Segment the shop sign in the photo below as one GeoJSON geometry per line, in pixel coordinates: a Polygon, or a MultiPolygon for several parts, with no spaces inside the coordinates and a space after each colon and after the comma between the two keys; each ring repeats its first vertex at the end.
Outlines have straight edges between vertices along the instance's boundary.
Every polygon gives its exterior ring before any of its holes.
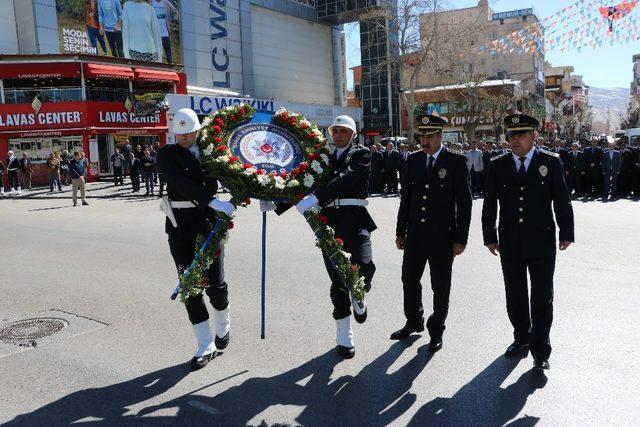
{"type": "Polygon", "coordinates": [[[274,112],[274,100],[262,100],[246,98],[211,97],[201,96],[203,97],[190,96],[190,108],[200,115],[210,114],[228,106],[247,104],[251,105],[254,109],[263,111],[274,112]]]}
{"type": "Polygon", "coordinates": [[[132,112],[103,111],[98,111],[98,122],[101,124],[129,124],[133,123],[138,124],[160,124],[160,114],[155,114],[147,116],[139,116],[132,112]]]}
{"type": "Polygon", "coordinates": [[[77,111],[62,111],[60,112],[51,112],[29,113],[0,113],[0,128],[8,128],[30,126],[80,125],[81,123],[81,112],[77,111]]]}

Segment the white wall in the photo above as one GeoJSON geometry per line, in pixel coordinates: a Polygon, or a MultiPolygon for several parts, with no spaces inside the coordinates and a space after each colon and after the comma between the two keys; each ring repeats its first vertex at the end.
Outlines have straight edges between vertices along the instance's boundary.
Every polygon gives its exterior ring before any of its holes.
{"type": "Polygon", "coordinates": [[[333,105],[335,97],[334,84],[331,27],[303,20],[270,10],[251,5],[251,24],[255,93],[250,94],[258,98],[274,98],[295,102],[333,105]]]}

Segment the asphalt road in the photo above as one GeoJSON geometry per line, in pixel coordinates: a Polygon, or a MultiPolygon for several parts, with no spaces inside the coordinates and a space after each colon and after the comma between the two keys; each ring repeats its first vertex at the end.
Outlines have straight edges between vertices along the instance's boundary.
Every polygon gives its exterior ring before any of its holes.
{"type": "MultiPolygon", "coordinates": [[[[466,252],[455,261],[451,303],[443,349],[432,357],[427,350],[428,336],[416,336],[409,342],[391,342],[388,335],[404,323],[400,277],[401,254],[393,244],[398,198],[371,198],[370,211],[380,228],[374,233],[374,255],[377,271],[368,301],[370,313],[366,324],[354,326],[357,356],[345,362],[334,354],[335,328],[331,313],[328,279],[310,230],[295,210],[268,220],[267,338],[260,340],[260,241],[261,217],[256,203],[238,212],[225,260],[232,312],[231,344],[205,369],[189,374],[186,363],[195,351],[195,339],[183,307],[168,298],[177,281],[156,199],[144,199],[101,183],[90,185],[90,206],[72,207],[67,193],[50,195],[43,191],[33,191],[28,198],[0,200],[0,328],[15,320],[37,317],[55,317],[67,320],[70,326],[31,347],[0,344],[0,423],[11,425],[64,425],[76,422],[100,422],[112,425],[374,425],[595,425],[639,425],[640,353],[639,267],[640,203],[630,201],[575,203],[577,243],[558,256],[555,279],[555,307],[550,371],[544,377],[532,374],[532,359],[510,360],[502,356],[511,339],[499,261],[482,246],[480,223],[481,200],[475,200],[470,239],[466,252]]],[[[431,310],[431,294],[425,273],[424,309],[431,310]]]]}

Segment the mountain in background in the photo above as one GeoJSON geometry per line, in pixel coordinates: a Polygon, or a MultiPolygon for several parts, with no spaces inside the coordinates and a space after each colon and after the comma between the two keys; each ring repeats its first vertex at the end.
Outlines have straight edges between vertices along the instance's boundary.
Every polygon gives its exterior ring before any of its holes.
{"type": "Polygon", "coordinates": [[[592,107],[593,115],[593,132],[599,134],[606,132],[607,112],[608,108],[610,112],[610,123],[611,121],[610,134],[619,129],[620,123],[620,116],[625,114],[627,110],[630,94],[629,88],[599,88],[591,86],[589,89],[589,102],[592,107]]]}

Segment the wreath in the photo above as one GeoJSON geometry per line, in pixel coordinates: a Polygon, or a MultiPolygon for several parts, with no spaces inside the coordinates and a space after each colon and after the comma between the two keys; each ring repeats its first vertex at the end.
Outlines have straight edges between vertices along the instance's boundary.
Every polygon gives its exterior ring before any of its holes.
{"type": "MultiPolygon", "coordinates": [[[[201,161],[210,175],[221,181],[231,194],[231,202],[236,206],[248,206],[253,198],[288,204],[295,204],[318,187],[328,182],[332,176],[328,161],[332,150],[318,127],[300,114],[280,108],[273,116],[272,122],[292,134],[300,142],[302,161],[289,172],[284,169],[267,171],[256,167],[250,163],[243,163],[239,157],[233,154],[228,145],[231,134],[241,125],[248,123],[256,112],[249,104],[226,107],[205,118],[200,133],[199,145],[201,152],[201,161]]],[[[359,266],[351,263],[351,254],[343,250],[344,242],[327,223],[327,218],[311,208],[305,212],[304,217],[316,236],[316,245],[329,259],[346,286],[344,291],[349,292],[360,305],[364,307],[365,288],[364,277],[360,277],[359,266]]],[[[220,255],[222,245],[227,241],[234,224],[232,218],[220,213],[216,213],[217,223],[208,245],[194,261],[188,271],[182,271],[180,275],[181,288],[180,292],[181,300],[185,303],[189,297],[199,294],[209,285],[205,273],[215,258],[220,255]]],[[[196,252],[201,246],[205,238],[199,237],[196,252]]]]}

